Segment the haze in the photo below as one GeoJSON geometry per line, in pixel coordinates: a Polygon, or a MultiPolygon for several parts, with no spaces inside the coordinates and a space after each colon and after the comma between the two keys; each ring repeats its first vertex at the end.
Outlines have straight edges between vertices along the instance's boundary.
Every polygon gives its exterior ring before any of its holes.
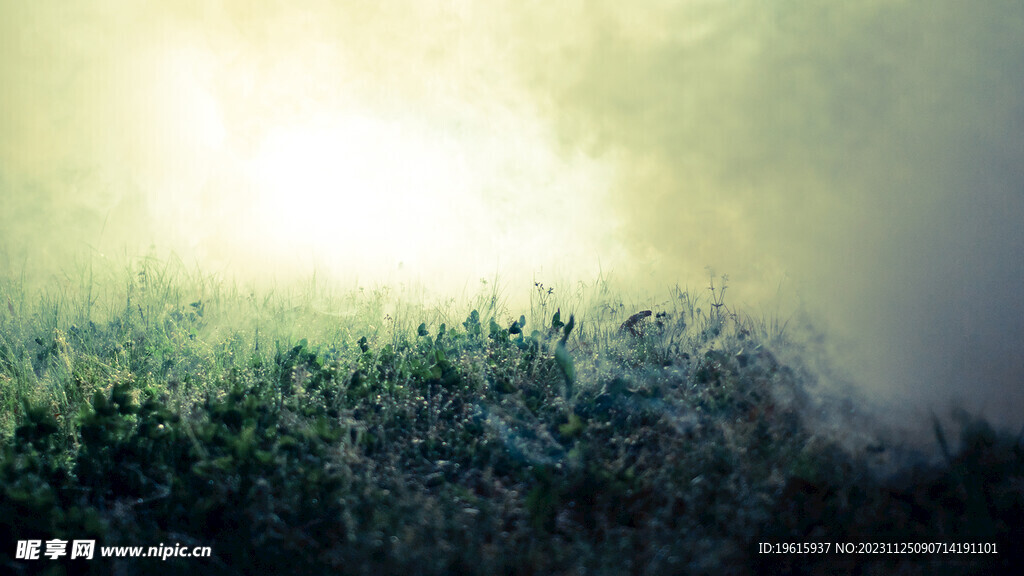
{"type": "Polygon", "coordinates": [[[415,281],[449,292],[497,273],[511,294],[528,292],[534,279],[590,280],[608,273],[622,290],[662,297],[674,283],[703,289],[709,267],[730,277],[730,301],[753,314],[784,308],[815,327],[828,354],[829,378],[854,384],[881,403],[944,411],[955,402],[1017,428],[1024,403],[1024,7],[1016,0],[967,3],[699,0],[676,2],[491,2],[69,2],[0,0],[0,262],[7,273],[47,278],[86,259],[159,250],[237,277],[320,273],[365,282],[415,281]]]}

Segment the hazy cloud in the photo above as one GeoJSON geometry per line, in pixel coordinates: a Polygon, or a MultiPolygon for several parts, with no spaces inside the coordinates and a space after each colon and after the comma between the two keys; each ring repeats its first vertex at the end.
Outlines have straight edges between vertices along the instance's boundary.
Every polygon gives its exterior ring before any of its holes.
{"type": "MultiPolygon", "coordinates": [[[[418,198],[396,190],[360,213],[389,213],[402,227],[423,226],[424,237],[401,245],[377,239],[377,260],[419,259],[421,278],[468,278],[499,267],[511,279],[537,271],[587,275],[601,265],[628,285],[655,293],[676,282],[703,287],[706,265],[730,276],[734,303],[771,306],[779,288],[822,328],[845,375],[886,399],[913,397],[925,410],[958,395],[1012,425],[1024,402],[1024,108],[1024,6],[1012,0],[979,3],[696,0],[627,6],[609,1],[468,3],[288,2],[0,2],[0,216],[6,265],[50,271],[87,250],[140,250],[154,243],[215,262],[266,263],[268,254],[322,251],[318,262],[369,266],[349,253],[355,237],[331,230],[299,239],[302,229],[328,228],[353,216],[350,193],[313,199],[296,190],[292,199],[318,204],[304,220],[287,205],[266,208],[254,163],[275,131],[327,125],[380,127],[378,148],[394,148],[395,174],[370,178],[381,190],[415,180],[418,198]],[[298,224],[276,236],[268,217],[282,212],[298,224]],[[419,217],[438,202],[446,207],[423,222],[419,217]],[[423,150],[430,166],[408,168],[423,150]]],[[[388,153],[364,146],[351,153],[369,167],[388,153]]],[[[313,159],[295,165],[339,177],[313,159]]]]}

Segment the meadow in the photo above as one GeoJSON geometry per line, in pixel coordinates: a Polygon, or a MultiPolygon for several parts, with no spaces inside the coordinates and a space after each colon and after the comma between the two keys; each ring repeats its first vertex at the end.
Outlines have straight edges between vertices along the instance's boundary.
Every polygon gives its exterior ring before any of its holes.
{"type": "Polygon", "coordinates": [[[727,279],[711,277],[706,288],[674,290],[655,303],[625,302],[602,282],[555,287],[535,280],[523,309],[511,309],[499,280],[484,281],[465,301],[424,299],[411,287],[334,288],[315,278],[290,286],[248,287],[188,268],[176,259],[141,258],[122,268],[89,265],[41,285],[9,273],[0,286],[0,571],[12,574],[286,573],[399,574],[996,574],[1024,564],[1024,446],[1021,438],[964,413],[932,420],[934,458],[901,452],[897,440],[874,432],[869,417],[851,418],[851,400],[824,394],[784,319],[748,316],[726,299],[727,279]],[[16,541],[94,539],[98,546],[210,546],[210,558],[17,559],[16,541]],[[855,543],[857,552],[836,552],[838,543],[855,543]]]}

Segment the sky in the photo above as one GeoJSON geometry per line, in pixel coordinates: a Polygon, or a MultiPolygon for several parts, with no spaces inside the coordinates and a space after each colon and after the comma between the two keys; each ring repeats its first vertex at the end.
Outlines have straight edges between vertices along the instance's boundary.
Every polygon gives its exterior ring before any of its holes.
{"type": "Polygon", "coordinates": [[[942,412],[956,403],[1017,429],[1024,413],[1024,71],[1024,5],[1018,1],[956,2],[789,0],[571,1],[561,2],[178,1],[0,2],[0,263],[8,272],[45,278],[89,259],[162,251],[237,276],[325,274],[367,282],[407,279],[451,291],[497,273],[512,294],[529,292],[533,280],[591,281],[607,275],[624,291],[664,294],[671,285],[705,288],[709,270],[729,276],[729,300],[753,313],[783,309],[813,326],[834,380],[856,386],[881,404],[942,412]]]}

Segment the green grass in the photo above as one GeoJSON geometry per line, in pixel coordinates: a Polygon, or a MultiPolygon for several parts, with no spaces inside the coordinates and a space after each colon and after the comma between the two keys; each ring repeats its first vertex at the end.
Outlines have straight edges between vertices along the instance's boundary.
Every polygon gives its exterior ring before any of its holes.
{"type": "Polygon", "coordinates": [[[486,574],[867,573],[964,574],[1005,570],[1022,562],[1024,453],[1020,440],[963,415],[958,446],[933,422],[943,458],[937,465],[907,465],[882,478],[872,463],[888,448],[876,442],[853,447],[838,434],[812,425],[825,407],[813,396],[815,374],[794,360],[784,320],[746,317],[726,303],[724,278],[696,294],[677,289],[653,306],[625,305],[602,281],[562,288],[535,281],[523,310],[510,310],[498,279],[486,281],[464,304],[452,300],[431,302],[411,287],[338,290],[315,278],[299,286],[243,287],[189,270],[179,262],[148,258],[120,271],[85,270],[32,289],[19,277],[0,284],[0,566],[5,572],[178,573],[186,569],[207,573],[486,574]],[[15,540],[96,538],[98,546],[211,545],[214,558],[201,560],[31,561],[14,559],[15,540]],[[999,555],[759,555],[759,542],[995,543],[999,555]]]}

